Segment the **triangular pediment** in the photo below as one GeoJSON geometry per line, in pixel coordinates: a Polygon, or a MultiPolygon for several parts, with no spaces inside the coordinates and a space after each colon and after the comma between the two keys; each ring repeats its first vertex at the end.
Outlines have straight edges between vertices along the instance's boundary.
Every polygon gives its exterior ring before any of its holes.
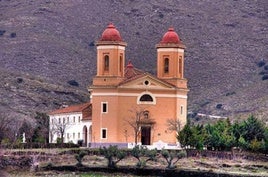
{"type": "Polygon", "coordinates": [[[145,74],[139,77],[122,83],[119,87],[120,88],[129,88],[146,89],[150,90],[151,89],[173,89],[176,87],[166,82],[161,80],[156,77],[149,74],[145,74]]]}

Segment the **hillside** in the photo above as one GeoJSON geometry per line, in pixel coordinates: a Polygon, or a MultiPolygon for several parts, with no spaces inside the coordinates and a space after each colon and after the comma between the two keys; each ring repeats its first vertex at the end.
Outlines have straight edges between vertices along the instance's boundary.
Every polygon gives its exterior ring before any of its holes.
{"type": "Polygon", "coordinates": [[[210,0],[195,1],[171,0],[167,1],[155,0],[142,1],[132,0],[59,0],[55,1],[49,0],[0,0],[0,34],[1,102],[0,109],[18,113],[18,117],[29,116],[36,111],[49,111],[58,107],[63,104],[72,104],[88,100],[86,89],[95,73],[96,61],[96,53],[94,42],[98,39],[108,23],[113,21],[123,38],[128,44],[125,58],[132,61],[136,67],[155,74],[156,62],[156,52],[155,45],[159,42],[169,26],[173,26],[186,46],[186,64],[185,69],[186,77],[189,81],[190,92],[189,97],[189,111],[225,116],[237,117],[241,114],[255,113],[268,119],[268,80],[262,80],[263,75],[268,75],[268,35],[267,21],[268,17],[268,4],[267,0],[248,1],[226,0],[227,1],[215,0],[212,4],[210,0]],[[55,94],[55,88],[60,88],[60,92],[74,93],[67,96],[63,94],[55,94]],[[28,81],[21,84],[16,83],[19,76],[28,81]],[[17,88],[7,88],[6,85],[13,85],[17,88]],[[67,83],[73,80],[76,86],[67,83]],[[264,60],[264,66],[257,65],[264,60]],[[39,83],[40,78],[45,81],[39,83]]]}

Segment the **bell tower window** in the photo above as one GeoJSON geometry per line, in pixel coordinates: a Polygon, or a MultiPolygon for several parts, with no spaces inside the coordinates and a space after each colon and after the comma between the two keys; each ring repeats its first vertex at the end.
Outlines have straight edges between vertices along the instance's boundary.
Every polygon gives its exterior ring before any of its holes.
{"type": "Polygon", "coordinates": [[[119,69],[119,71],[122,72],[123,62],[123,56],[124,55],[120,54],[120,61],[119,66],[120,64],[119,69]]]}
{"type": "Polygon", "coordinates": [[[180,55],[179,60],[179,73],[181,76],[182,72],[182,57],[180,55]]]}
{"type": "Polygon", "coordinates": [[[168,73],[169,71],[169,58],[165,58],[164,61],[164,73],[168,73]]]}
{"type": "Polygon", "coordinates": [[[104,57],[104,71],[109,71],[109,57],[110,56],[106,55],[104,57]]]}

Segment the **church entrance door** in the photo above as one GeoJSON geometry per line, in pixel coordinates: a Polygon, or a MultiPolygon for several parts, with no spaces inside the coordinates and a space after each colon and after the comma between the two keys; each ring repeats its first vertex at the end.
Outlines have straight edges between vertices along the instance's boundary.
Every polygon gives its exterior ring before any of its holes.
{"type": "Polygon", "coordinates": [[[147,126],[143,126],[145,127],[141,127],[141,139],[142,145],[150,145],[151,143],[151,127],[147,126]]]}

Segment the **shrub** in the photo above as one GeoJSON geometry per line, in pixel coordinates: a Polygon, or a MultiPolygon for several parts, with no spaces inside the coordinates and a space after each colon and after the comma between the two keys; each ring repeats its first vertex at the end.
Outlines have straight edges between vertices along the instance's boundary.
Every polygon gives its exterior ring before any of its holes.
{"type": "Polygon", "coordinates": [[[258,62],[257,65],[259,67],[261,67],[265,65],[265,61],[262,60],[258,62]]]}
{"type": "Polygon", "coordinates": [[[167,164],[166,168],[171,169],[175,168],[175,165],[181,158],[186,157],[186,152],[184,151],[180,151],[178,152],[174,150],[170,150],[162,149],[161,151],[161,155],[163,156],[166,161],[168,165],[167,164]]]}
{"type": "Polygon", "coordinates": [[[267,80],[268,79],[268,75],[263,75],[262,78],[262,80],[267,80]]]}
{"type": "Polygon", "coordinates": [[[160,12],[159,15],[160,18],[163,18],[164,16],[164,14],[160,12]]]}
{"type": "Polygon", "coordinates": [[[222,104],[217,104],[216,107],[217,109],[221,109],[222,108],[222,104]]]}
{"type": "Polygon", "coordinates": [[[61,144],[62,142],[62,138],[59,138],[59,136],[56,140],[57,144],[61,144]]]}
{"type": "Polygon", "coordinates": [[[17,83],[22,83],[23,82],[23,78],[17,78],[17,83]]]}
{"type": "Polygon", "coordinates": [[[10,36],[11,38],[15,38],[17,36],[15,32],[11,33],[10,36]]]}
{"type": "Polygon", "coordinates": [[[93,41],[89,43],[90,48],[91,47],[95,46],[94,41],[93,41]]]}
{"type": "Polygon", "coordinates": [[[75,165],[79,166],[82,166],[82,161],[85,155],[87,155],[87,152],[85,151],[80,151],[79,154],[75,154],[75,159],[77,160],[77,164],[75,165]]]}
{"type": "Polygon", "coordinates": [[[77,143],[80,147],[83,145],[83,140],[78,140],[77,143]]]}
{"type": "Polygon", "coordinates": [[[155,150],[150,150],[146,147],[142,146],[138,146],[138,145],[136,146],[132,149],[130,153],[132,153],[130,154],[138,160],[138,161],[136,165],[139,168],[145,167],[147,162],[150,161],[155,161],[156,159],[157,154],[157,150],[153,149],[155,150]]]}
{"type": "Polygon", "coordinates": [[[79,85],[79,83],[78,82],[74,80],[71,80],[67,82],[68,84],[74,86],[78,87],[79,85]]]}
{"type": "Polygon", "coordinates": [[[254,151],[255,152],[261,151],[263,147],[262,141],[258,141],[256,138],[250,142],[249,146],[250,150],[254,151]]]}
{"type": "Polygon", "coordinates": [[[260,74],[258,75],[263,75],[268,74],[268,72],[264,71],[262,71],[258,73],[260,74]]]}
{"type": "Polygon", "coordinates": [[[4,30],[0,30],[0,36],[3,36],[6,31],[4,30]]]}
{"type": "Polygon", "coordinates": [[[236,94],[236,92],[234,90],[233,92],[229,92],[224,95],[226,96],[230,96],[236,94]]]}
{"type": "Polygon", "coordinates": [[[100,154],[104,156],[108,161],[108,167],[112,168],[116,168],[116,164],[120,161],[125,158],[127,154],[126,153],[125,151],[118,149],[118,147],[116,146],[112,146],[110,145],[107,149],[106,147],[100,148],[100,154]]]}

